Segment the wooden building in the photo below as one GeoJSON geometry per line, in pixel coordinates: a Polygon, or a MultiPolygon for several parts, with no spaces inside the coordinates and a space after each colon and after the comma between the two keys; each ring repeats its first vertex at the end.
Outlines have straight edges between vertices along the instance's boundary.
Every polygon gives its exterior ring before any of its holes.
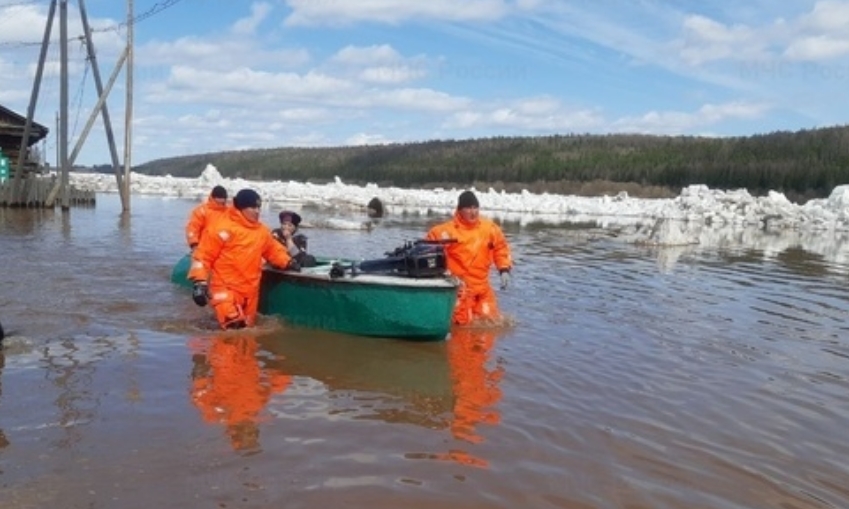
{"type": "MultiPolygon", "coordinates": [[[[53,207],[58,194],[61,190],[56,178],[43,174],[42,162],[31,156],[31,147],[45,138],[49,132],[47,128],[35,122],[31,124],[23,166],[23,172],[18,186],[13,185],[27,119],[0,104],[0,148],[4,157],[9,159],[9,176],[5,182],[0,182],[0,207],[53,207]]],[[[70,202],[77,205],[94,205],[95,196],[93,192],[83,192],[70,188],[69,193],[70,202]]]]}
{"type": "MultiPolygon", "coordinates": [[[[9,159],[12,172],[16,170],[26,123],[26,118],[5,107],[0,104],[0,148],[5,156],[9,159]]],[[[43,125],[33,122],[31,125],[27,149],[45,138],[50,131],[43,125]]],[[[32,161],[27,153],[24,163],[24,172],[36,170],[40,167],[40,161],[32,161]]]]}

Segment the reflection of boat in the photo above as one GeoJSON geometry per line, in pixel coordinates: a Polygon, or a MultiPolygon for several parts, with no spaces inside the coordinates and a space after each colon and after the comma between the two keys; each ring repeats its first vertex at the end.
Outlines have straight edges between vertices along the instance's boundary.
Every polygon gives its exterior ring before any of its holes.
{"type": "MultiPolygon", "coordinates": [[[[271,268],[264,269],[261,288],[259,310],[263,314],[280,316],[292,325],[333,331],[357,335],[423,340],[442,340],[449,332],[452,312],[455,304],[457,283],[454,279],[444,276],[444,257],[441,246],[417,244],[406,244],[384,258],[356,263],[342,260],[320,259],[317,266],[304,268],[299,272],[282,271],[271,268]]],[[[177,263],[172,272],[172,281],[184,286],[191,285],[186,279],[191,259],[187,255],[177,263]]]]}
{"type": "Polygon", "coordinates": [[[447,451],[434,453],[434,458],[479,467],[487,467],[489,461],[476,455],[471,446],[484,441],[485,427],[498,425],[501,419],[498,405],[502,397],[500,386],[504,373],[504,366],[492,357],[494,347],[503,329],[453,328],[448,342],[431,343],[384,341],[364,342],[355,337],[316,331],[286,331],[281,335],[263,337],[259,341],[270,355],[266,357],[266,366],[293,376],[300,376],[319,381],[334,394],[332,413],[356,419],[373,419],[394,424],[413,424],[431,429],[449,431],[456,441],[447,451]]]}
{"type": "Polygon", "coordinates": [[[346,415],[355,419],[372,419],[392,423],[412,424],[432,429],[447,429],[454,402],[451,372],[446,353],[447,342],[409,342],[381,340],[363,341],[359,337],[323,331],[322,330],[288,330],[258,338],[262,348],[268,353],[263,360],[267,367],[294,377],[304,377],[321,383],[333,396],[333,413],[346,415]]]}
{"type": "Polygon", "coordinates": [[[332,391],[357,391],[374,393],[382,397],[371,400],[367,408],[359,408],[354,412],[368,412],[368,416],[389,422],[405,422],[419,424],[435,429],[448,428],[455,438],[470,443],[481,443],[481,426],[496,425],[501,421],[497,406],[502,396],[500,384],[505,368],[491,355],[502,329],[453,328],[448,342],[432,343],[382,341],[364,342],[352,336],[316,331],[291,330],[275,335],[258,338],[262,348],[271,354],[265,361],[266,366],[292,376],[304,376],[320,382],[332,391]]]}

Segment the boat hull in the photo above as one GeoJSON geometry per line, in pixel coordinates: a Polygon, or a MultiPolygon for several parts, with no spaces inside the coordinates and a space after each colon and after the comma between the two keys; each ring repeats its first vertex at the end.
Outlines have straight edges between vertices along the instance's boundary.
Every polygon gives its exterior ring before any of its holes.
{"type": "MultiPolygon", "coordinates": [[[[457,283],[451,278],[413,278],[388,275],[347,272],[341,277],[329,277],[330,263],[325,262],[297,273],[267,268],[263,271],[260,293],[259,313],[280,316],[289,324],[301,327],[327,330],[357,335],[428,341],[445,339],[450,330],[451,318],[456,300],[457,283]]],[[[191,260],[186,256],[177,263],[172,272],[171,281],[182,286],[191,286],[186,278],[191,260]]]]}

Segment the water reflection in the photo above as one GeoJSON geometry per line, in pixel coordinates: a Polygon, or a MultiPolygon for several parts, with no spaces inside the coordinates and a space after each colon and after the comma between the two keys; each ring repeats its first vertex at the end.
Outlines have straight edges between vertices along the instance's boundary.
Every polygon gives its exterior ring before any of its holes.
{"type": "Polygon", "coordinates": [[[61,231],[63,240],[67,243],[72,243],[72,238],[71,211],[60,211],[61,225],[61,231]]]}
{"type": "Polygon", "coordinates": [[[478,427],[483,424],[494,425],[500,423],[500,415],[495,406],[501,399],[502,395],[499,384],[504,374],[504,367],[499,364],[491,367],[490,356],[495,343],[498,330],[492,329],[454,328],[447,346],[454,394],[455,398],[450,429],[455,438],[472,443],[481,443],[483,439],[478,432],[478,427]]]}
{"type": "Polygon", "coordinates": [[[434,459],[480,468],[488,468],[490,462],[473,453],[468,444],[478,444],[484,441],[479,429],[481,425],[496,425],[502,421],[497,406],[503,396],[499,384],[504,375],[504,367],[499,363],[493,367],[490,357],[501,329],[460,328],[456,327],[451,332],[451,338],[446,342],[454,399],[451,410],[449,428],[453,437],[462,443],[457,447],[453,447],[446,452],[434,454],[434,459]]]}
{"type": "MultiPolygon", "coordinates": [[[[291,376],[268,364],[260,356],[260,346],[255,337],[247,334],[233,335],[222,334],[211,338],[197,338],[190,341],[189,346],[192,352],[191,399],[206,422],[222,424],[234,450],[251,453],[261,451],[259,425],[263,410],[273,394],[284,392],[291,382],[291,376]]],[[[268,361],[275,360],[273,356],[268,361]]]]}
{"type": "Polygon", "coordinates": [[[660,273],[669,274],[673,272],[677,264],[682,257],[691,255],[697,250],[691,246],[670,246],[668,247],[652,247],[648,249],[649,253],[655,256],[657,268],[660,273]]]}
{"type": "MultiPolygon", "coordinates": [[[[0,404],[3,399],[3,372],[5,365],[5,356],[2,350],[2,345],[0,345],[0,404]]],[[[10,443],[7,438],[2,428],[0,428],[0,449],[7,447],[10,443]]]]}
{"type": "Polygon", "coordinates": [[[63,337],[45,347],[43,351],[42,362],[46,369],[46,378],[58,390],[54,403],[58,412],[57,421],[46,425],[54,425],[63,431],[63,436],[53,444],[59,449],[70,449],[83,438],[83,426],[89,424],[97,413],[100,403],[99,394],[94,388],[94,381],[99,363],[108,352],[116,351],[115,344],[110,338],[93,338],[90,345],[85,337],[63,337]]]}
{"type": "Polygon", "coordinates": [[[357,337],[320,331],[288,330],[250,334],[230,332],[207,338],[193,338],[188,345],[192,354],[191,399],[206,422],[222,425],[234,451],[245,453],[261,452],[260,429],[273,416],[280,418],[306,410],[296,405],[305,396],[299,391],[312,391],[315,385],[304,382],[294,383],[297,378],[317,381],[326,393],[329,406],[309,409],[337,419],[376,420],[390,424],[412,425],[449,434],[454,440],[448,450],[425,456],[485,468],[488,462],[473,454],[474,445],[484,442],[482,426],[496,426],[501,420],[498,405],[502,397],[500,384],[505,367],[491,357],[500,333],[499,329],[456,328],[448,341],[427,343],[357,337]],[[281,399],[272,397],[285,392],[289,395],[281,399]]]}
{"type": "Polygon", "coordinates": [[[34,209],[22,208],[24,209],[0,207],[0,233],[27,236],[36,233],[44,224],[49,222],[55,217],[55,213],[53,209],[48,209],[38,208],[34,209]]]}
{"type": "Polygon", "coordinates": [[[264,347],[273,354],[274,362],[288,374],[317,381],[330,393],[333,408],[325,411],[359,420],[376,420],[393,424],[411,424],[431,429],[445,429],[448,425],[446,416],[451,410],[453,399],[445,342],[423,343],[352,336],[321,331],[288,330],[261,338],[264,347]]]}
{"type": "Polygon", "coordinates": [[[123,211],[119,216],[117,228],[119,233],[119,238],[122,245],[121,247],[127,249],[131,249],[135,247],[133,243],[132,228],[132,217],[129,212],[123,211]]]}

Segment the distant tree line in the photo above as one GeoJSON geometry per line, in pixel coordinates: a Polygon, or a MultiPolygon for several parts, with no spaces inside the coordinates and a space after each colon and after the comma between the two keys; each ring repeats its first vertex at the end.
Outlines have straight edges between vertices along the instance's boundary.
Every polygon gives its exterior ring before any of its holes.
{"type": "Polygon", "coordinates": [[[727,138],[622,134],[600,135],[558,135],[534,137],[500,137],[466,140],[442,140],[403,144],[318,148],[279,148],[211,153],[155,160],[138,166],[135,170],[144,174],[196,177],[209,162],[224,176],[264,181],[289,180],[320,183],[330,181],[337,176],[347,183],[416,188],[467,186],[555,191],[582,189],[589,193],[630,184],[632,188],[665,189],[674,194],[690,184],[702,184],[721,189],[745,189],[758,196],[775,189],[796,200],[827,196],[836,185],[849,183],[849,125],[828,128],[727,138]],[[598,182],[610,185],[586,186],[598,182]]]}

